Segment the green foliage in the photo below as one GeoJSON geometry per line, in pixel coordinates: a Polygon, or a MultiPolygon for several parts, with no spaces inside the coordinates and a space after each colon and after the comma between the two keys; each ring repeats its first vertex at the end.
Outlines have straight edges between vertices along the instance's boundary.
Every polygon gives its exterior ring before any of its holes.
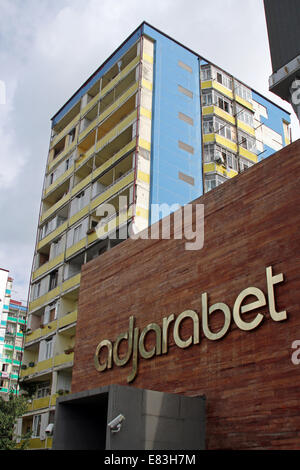
{"type": "Polygon", "coordinates": [[[15,439],[15,433],[14,429],[17,419],[21,417],[25,412],[27,408],[27,399],[23,396],[15,396],[12,392],[9,396],[9,400],[5,401],[1,396],[0,399],[0,450],[13,450],[18,448],[22,449],[26,448],[28,441],[29,436],[21,436],[25,439],[20,448],[17,443],[15,439]]]}

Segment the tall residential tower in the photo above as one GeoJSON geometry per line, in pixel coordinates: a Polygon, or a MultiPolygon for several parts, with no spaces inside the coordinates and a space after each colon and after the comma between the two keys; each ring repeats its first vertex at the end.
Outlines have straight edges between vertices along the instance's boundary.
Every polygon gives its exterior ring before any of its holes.
{"type": "Polygon", "coordinates": [[[13,280],[9,275],[10,272],[0,267],[0,358],[0,396],[7,400],[10,393],[19,394],[19,388],[18,381],[20,373],[23,351],[23,346],[24,332],[26,328],[27,307],[23,302],[12,300],[11,296],[13,280]]]}
{"type": "Polygon", "coordinates": [[[137,230],[141,230],[162,216],[153,205],[184,205],[188,203],[290,143],[290,114],[214,64],[148,24],[143,22],[73,95],[52,118],[52,130],[38,225],[38,233],[31,279],[29,311],[29,332],[26,337],[22,376],[23,383],[31,384],[34,391],[33,400],[21,424],[23,431],[32,430],[31,448],[51,448],[51,439],[44,434],[48,424],[54,422],[55,401],[58,395],[70,392],[76,333],[77,302],[80,285],[81,266],[121,241],[128,224],[133,221],[137,230]],[[110,203],[112,210],[107,215],[105,203],[110,203]],[[107,237],[115,228],[119,229],[114,237],[107,237]]]}

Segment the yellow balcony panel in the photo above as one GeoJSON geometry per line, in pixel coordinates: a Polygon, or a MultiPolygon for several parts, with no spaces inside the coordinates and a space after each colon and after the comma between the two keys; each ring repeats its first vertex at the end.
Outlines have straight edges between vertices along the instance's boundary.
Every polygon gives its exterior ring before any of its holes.
{"type": "Polygon", "coordinates": [[[100,91],[98,94],[89,101],[85,107],[81,110],[80,115],[82,117],[97,103],[100,98],[100,91]]]}
{"type": "Polygon", "coordinates": [[[71,194],[70,192],[64,196],[55,204],[46,211],[41,215],[41,223],[53,214],[66,203],[70,200],[71,194]]]}
{"type": "Polygon", "coordinates": [[[204,80],[206,81],[202,81],[201,84],[201,88],[203,89],[212,88],[212,80],[204,80]]]}
{"type": "Polygon", "coordinates": [[[29,411],[33,411],[49,407],[50,397],[50,395],[48,395],[48,396],[40,398],[34,399],[30,405],[29,403],[28,410],[29,411]]]}
{"type": "Polygon", "coordinates": [[[204,106],[202,109],[202,114],[205,115],[209,115],[214,113],[214,106],[212,105],[210,106],[204,106]]]}
{"type": "Polygon", "coordinates": [[[234,125],[235,125],[235,118],[231,115],[217,106],[216,106],[210,105],[212,106],[207,106],[203,107],[202,115],[207,115],[214,114],[229,122],[234,125]]]}
{"type": "Polygon", "coordinates": [[[225,120],[225,121],[229,122],[234,125],[235,125],[235,118],[231,115],[222,109],[217,106],[214,106],[214,113],[218,116],[225,120]]]}
{"type": "Polygon", "coordinates": [[[89,205],[86,205],[85,207],[73,215],[69,220],[69,226],[71,226],[87,214],[88,214],[89,210],[89,205]]]}
{"type": "Polygon", "coordinates": [[[92,178],[92,174],[90,174],[77,184],[73,188],[71,192],[72,197],[73,196],[83,189],[85,187],[91,182],[92,178]]]}
{"type": "Polygon", "coordinates": [[[86,243],[86,237],[85,237],[77,243],[73,245],[69,248],[66,251],[66,258],[70,257],[72,255],[78,251],[85,247],[86,243]]]}
{"type": "Polygon", "coordinates": [[[57,187],[65,180],[72,175],[74,169],[74,165],[73,165],[65,172],[47,188],[45,189],[44,193],[44,197],[45,197],[53,190],[57,187]]]}
{"type": "Polygon", "coordinates": [[[204,134],[203,139],[204,143],[210,143],[215,141],[216,135],[213,133],[209,133],[211,134],[204,134]]]}
{"type": "Polygon", "coordinates": [[[29,343],[38,339],[42,336],[42,332],[41,328],[37,328],[37,329],[33,331],[30,333],[26,334],[25,339],[25,344],[29,343]]]}
{"type": "Polygon", "coordinates": [[[207,173],[215,172],[228,178],[231,178],[237,175],[237,171],[231,169],[227,170],[226,168],[221,165],[211,162],[212,163],[208,163],[204,164],[204,171],[205,175],[207,173]]]}
{"type": "Polygon", "coordinates": [[[241,146],[239,146],[239,152],[240,156],[242,156],[252,161],[252,162],[257,163],[258,159],[257,155],[254,153],[246,149],[241,146]]]}
{"type": "Polygon", "coordinates": [[[102,97],[106,94],[123,78],[135,67],[136,67],[140,60],[140,56],[138,55],[112,80],[101,90],[101,97],[102,97]]]}
{"type": "Polygon", "coordinates": [[[39,249],[51,242],[54,239],[61,234],[67,229],[68,225],[68,221],[66,221],[56,229],[40,241],[37,246],[37,249],[39,249]]]}
{"type": "Polygon", "coordinates": [[[119,227],[126,223],[128,219],[132,218],[132,214],[131,210],[127,211],[129,212],[125,211],[117,216],[115,217],[114,217],[97,229],[97,235],[99,239],[105,236],[119,227]]]}
{"type": "Polygon", "coordinates": [[[52,148],[67,134],[73,129],[78,122],[80,117],[80,114],[77,114],[73,120],[58,134],[55,136],[51,142],[51,144],[50,148],[52,148]]]}
{"type": "Polygon", "coordinates": [[[30,302],[29,306],[29,310],[30,312],[43,305],[50,302],[56,297],[59,295],[60,291],[60,287],[59,286],[47,293],[31,302],[30,302]]]}
{"type": "Polygon", "coordinates": [[[80,133],[78,139],[78,143],[82,142],[82,141],[97,125],[100,121],[101,120],[101,116],[97,116],[84,130],[80,133]]]}
{"type": "Polygon", "coordinates": [[[212,84],[213,88],[220,92],[231,99],[233,99],[233,92],[229,89],[221,84],[214,80],[212,84]]]}
{"type": "Polygon", "coordinates": [[[63,354],[58,355],[54,357],[54,367],[59,366],[66,363],[73,362],[74,358],[74,353],[68,354],[63,353],[63,354]]]}
{"type": "Polygon", "coordinates": [[[51,359],[44,360],[37,363],[36,368],[36,372],[42,372],[52,368],[53,362],[53,358],[49,358],[51,359]]]}
{"type": "Polygon", "coordinates": [[[237,152],[237,144],[234,142],[224,137],[219,135],[220,134],[216,134],[215,136],[216,140],[217,143],[226,147],[234,152],[237,152]]]}
{"type": "Polygon", "coordinates": [[[57,320],[55,320],[47,324],[42,328],[41,329],[41,335],[44,336],[50,333],[51,332],[55,331],[57,327],[57,320]]]}
{"type": "Polygon", "coordinates": [[[131,141],[112,157],[103,164],[93,172],[93,176],[92,177],[93,179],[97,177],[102,173],[108,168],[114,164],[124,155],[128,152],[132,151],[135,149],[136,143],[136,139],[134,139],[131,141]]]}
{"type": "Polygon", "coordinates": [[[28,446],[27,448],[32,450],[35,449],[44,449],[46,444],[44,440],[43,441],[39,438],[31,438],[29,441],[28,446]]]}
{"type": "Polygon", "coordinates": [[[77,320],[77,310],[76,310],[72,312],[59,319],[58,325],[60,329],[61,328],[62,328],[69,325],[73,323],[77,320]]]}
{"type": "Polygon", "coordinates": [[[121,190],[134,181],[134,171],[131,171],[128,175],[122,178],[113,185],[108,189],[105,191],[93,201],[91,203],[91,210],[94,209],[100,205],[106,200],[121,190]]]}
{"type": "Polygon", "coordinates": [[[138,90],[138,82],[136,82],[124,93],[113,103],[102,113],[100,114],[99,118],[100,118],[99,122],[103,121],[105,118],[111,114],[119,107],[133,94],[138,90]]]}
{"type": "Polygon", "coordinates": [[[243,130],[247,133],[255,137],[255,129],[252,127],[246,124],[238,119],[237,122],[238,127],[243,130]]]}
{"type": "Polygon", "coordinates": [[[33,280],[40,276],[44,274],[48,271],[52,269],[56,266],[63,262],[64,258],[64,253],[61,253],[61,254],[49,261],[33,272],[32,277],[33,280]]]}
{"type": "Polygon", "coordinates": [[[49,171],[64,159],[68,153],[71,153],[75,148],[77,144],[75,139],[71,144],[66,147],[59,155],[48,164],[48,171],[49,171]]]}
{"type": "Polygon", "coordinates": [[[37,366],[33,366],[35,367],[28,367],[25,369],[21,369],[20,375],[22,379],[23,378],[29,376],[37,372],[37,366]]]}
{"type": "Polygon", "coordinates": [[[253,106],[251,102],[247,101],[239,96],[240,95],[235,95],[235,99],[238,103],[247,108],[251,110],[252,112],[253,110],[253,106]]]}
{"type": "Polygon", "coordinates": [[[96,146],[96,153],[100,150],[111,141],[116,137],[131,124],[136,120],[137,116],[137,111],[136,109],[133,111],[114,128],[109,132],[101,139],[98,142],[96,146]]]}
{"type": "Polygon", "coordinates": [[[204,166],[204,173],[214,172],[215,170],[216,164],[212,162],[210,163],[205,163],[204,166]]]}
{"type": "Polygon", "coordinates": [[[80,283],[81,273],[78,274],[65,281],[64,282],[61,289],[62,293],[66,291],[74,288],[78,286],[79,286],[80,283]]]}

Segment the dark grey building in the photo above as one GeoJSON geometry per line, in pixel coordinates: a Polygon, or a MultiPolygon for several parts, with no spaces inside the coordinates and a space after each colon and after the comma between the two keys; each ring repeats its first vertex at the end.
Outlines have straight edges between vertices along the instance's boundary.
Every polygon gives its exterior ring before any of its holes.
{"type": "Polygon", "coordinates": [[[277,95],[291,104],[299,119],[300,119],[300,4],[299,0],[264,0],[265,13],[268,33],[273,72],[269,80],[269,89],[277,95]]]}
{"type": "Polygon", "coordinates": [[[205,396],[188,397],[181,395],[141,389],[125,386],[111,385],[97,389],[73,394],[58,399],[56,409],[53,440],[53,450],[185,450],[201,450],[205,448],[205,396]]]}

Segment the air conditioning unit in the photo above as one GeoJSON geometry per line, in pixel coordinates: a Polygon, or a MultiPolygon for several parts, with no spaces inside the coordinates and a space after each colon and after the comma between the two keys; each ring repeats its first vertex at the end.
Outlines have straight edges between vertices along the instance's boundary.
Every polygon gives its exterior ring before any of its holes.
{"type": "Polygon", "coordinates": [[[217,164],[225,166],[226,165],[224,157],[220,155],[221,156],[215,157],[215,161],[217,164]]]}

